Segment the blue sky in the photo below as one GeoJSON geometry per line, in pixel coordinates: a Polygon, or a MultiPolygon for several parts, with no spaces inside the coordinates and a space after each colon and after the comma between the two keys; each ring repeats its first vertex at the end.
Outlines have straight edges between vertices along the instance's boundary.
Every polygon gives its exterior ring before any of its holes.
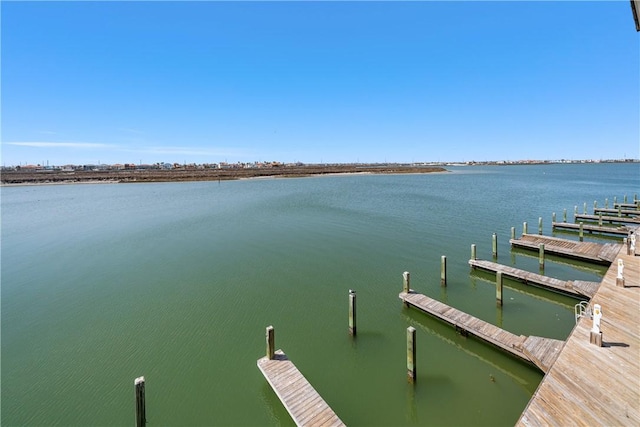
{"type": "Polygon", "coordinates": [[[323,162],[413,162],[486,160],[639,158],[640,43],[628,1],[590,2],[180,2],[1,2],[2,161],[3,165],[187,162],[194,163],[272,161],[316,163],[323,162]]]}

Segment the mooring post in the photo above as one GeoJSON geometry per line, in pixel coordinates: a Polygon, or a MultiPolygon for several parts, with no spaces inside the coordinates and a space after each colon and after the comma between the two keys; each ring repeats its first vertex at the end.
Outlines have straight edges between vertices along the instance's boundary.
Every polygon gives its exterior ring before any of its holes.
{"type": "Polygon", "coordinates": [[[626,205],[627,201],[627,195],[625,194],[624,196],[623,203],[625,203],[626,205]]]}
{"type": "Polygon", "coordinates": [[[622,205],[618,205],[618,217],[621,217],[622,215],[622,205]]]}
{"type": "Polygon", "coordinates": [[[602,348],[602,333],[600,329],[600,324],[602,316],[601,304],[595,304],[593,314],[593,324],[592,328],[590,332],[590,343],[595,345],[602,348]]]}
{"type": "Polygon", "coordinates": [[[576,204],[574,207],[574,221],[577,220],[578,211],[578,207],[576,204]]]}
{"type": "Polygon", "coordinates": [[[585,214],[586,216],[587,212],[587,204],[588,203],[584,202],[583,207],[583,214],[585,214]]]}
{"type": "Polygon", "coordinates": [[[471,258],[472,260],[476,260],[477,259],[476,254],[476,244],[471,244],[471,258]]]}
{"type": "Polygon", "coordinates": [[[515,227],[511,227],[511,231],[510,236],[511,240],[515,240],[515,227]]]}
{"type": "Polygon", "coordinates": [[[497,234],[495,233],[493,233],[492,238],[492,253],[493,257],[497,257],[498,253],[497,252],[497,234]]]}
{"type": "Polygon", "coordinates": [[[349,334],[352,336],[356,336],[356,291],[350,289],[349,292],[349,334]]]}
{"type": "Polygon", "coordinates": [[[584,224],[585,223],[581,222],[579,224],[579,239],[582,243],[584,236],[584,224]]]}
{"type": "Polygon", "coordinates": [[[523,235],[529,234],[528,233],[527,226],[527,222],[525,222],[527,221],[523,222],[523,235]]]}
{"type": "Polygon", "coordinates": [[[608,208],[609,206],[608,202],[608,198],[606,198],[605,201],[605,208],[608,208]]]}
{"type": "Polygon", "coordinates": [[[410,273],[406,271],[403,274],[403,292],[408,293],[410,292],[410,273]]]}
{"type": "Polygon", "coordinates": [[[446,256],[442,254],[441,259],[441,275],[440,273],[441,279],[441,286],[446,286],[447,282],[447,277],[446,279],[447,273],[446,256]]]}
{"type": "Polygon", "coordinates": [[[266,329],[266,356],[269,360],[273,360],[274,359],[275,347],[275,343],[274,330],[273,326],[268,326],[266,329]]]}
{"type": "Polygon", "coordinates": [[[622,259],[618,259],[617,265],[618,269],[617,268],[616,286],[625,288],[624,267],[624,263],[622,259]]]}
{"type": "Polygon", "coordinates": [[[496,302],[498,307],[501,307],[503,304],[503,279],[502,272],[497,270],[496,275],[496,302]]]}
{"type": "Polygon", "coordinates": [[[613,201],[613,206],[615,207],[617,203],[617,196],[614,196],[613,201]]]}
{"type": "Polygon", "coordinates": [[[568,209],[564,208],[563,213],[563,222],[567,222],[567,210],[568,209]]]}
{"type": "Polygon", "coordinates": [[[544,243],[540,243],[539,246],[539,263],[540,269],[544,270],[545,259],[545,255],[544,248],[545,248],[544,243]]]}
{"type": "Polygon", "coordinates": [[[538,226],[539,235],[542,235],[543,227],[543,221],[542,217],[539,217],[538,226]]]}
{"type": "Polygon", "coordinates": [[[556,214],[554,211],[552,214],[552,223],[555,223],[556,221],[556,214]]]}
{"type": "Polygon", "coordinates": [[[135,395],[136,407],[136,427],[142,427],[146,425],[146,419],[145,396],[145,380],[144,376],[140,376],[134,380],[135,395]]]}
{"type": "Polygon", "coordinates": [[[416,329],[410,325],[407,329],[407,378],[410,383],[415,383],[416,379],[416,341],[415,343],[416,335],[416,329]]]}
{"type": "Polygon", "coordinates": [[[601,226],[603,225],[603,221],[602,216],[603,216],[602,212],[599,212],[599,216],[598,225],[601,226]]]}
{"type": "Polygon", "coordinates": [[[594,206],[593,210],[594,208],[594,214],[597,208],[597,200],[594,200],[594,206]]]}

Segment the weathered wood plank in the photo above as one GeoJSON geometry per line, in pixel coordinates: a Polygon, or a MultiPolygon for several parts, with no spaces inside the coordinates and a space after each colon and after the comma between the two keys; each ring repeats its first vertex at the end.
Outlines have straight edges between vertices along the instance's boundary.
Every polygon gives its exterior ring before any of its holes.
{"type": "Polygon", "coordinates": [[[315,426],[319,425],[344,426],[344,424],[290,360],[281,349],[274,352],[274,358],[263,357],[257,361],[258,367],[295,422],[299,426],[315,426]]]}
{"type": "MultiPolygon", "coordinates": [[[[584,231],[589,232],[595,232],[603,234],[609,234],[619,236],[627,236],[631,228],[624,226],[601,226],[590,224],[583,224],[582,226],[584,231]]],[[[552,222],[552,229],[557,229],[580,230],[580,224],[564,222],[552,222]]]]}
{"type": "Polygon", "coordinates": [[[540,243],[545,245],[545,252],[568,257],[606,265],[610,264],[615,258],[615,256],[623,245],[618,243],[608,243],[580,242],[552,237],[532,234],[524,234],[518,239],[510,239],[510,245],[518,247],[538,251],[540,243]]]}
{"type": "MultiPolygon", "coordinates": [[[[601,219],[604,221],[612,223],[634,224],[636,225],[640,224],[640,217],[630,217],[606,216],[603,215],[601,219]]],[[[596,221],[600,220],[600,215],[579,214],[575,214],[575,221],[583,220],[596,221]]]]}

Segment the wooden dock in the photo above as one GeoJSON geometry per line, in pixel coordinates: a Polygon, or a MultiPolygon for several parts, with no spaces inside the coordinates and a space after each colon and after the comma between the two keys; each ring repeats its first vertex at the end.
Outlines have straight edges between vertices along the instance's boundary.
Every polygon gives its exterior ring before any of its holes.
{"type": "Polygon", "coordinates": [[[636,225],[640,225],[640,217],[635,217],[613,216],[604,216],[585,214],[574,214],[575,221],[584,220],[592,221],[597,222],[601,220],[604,222],[615,223],[629,224],[636,225]]]}
{"type": "Polygon", "coordinates": [[[470,334],[536,366],[544,372],[548,372],[564,344],[564,341],[539,337],[517,335],[456,309],[422,294],[411,291],[399,293],[399,298],[407,305],[412,306],[453,326],[464,334],[470,334]]]}
{"type": "MultiPolygon", "coordinates": [[[[585,232],[592,233],[597,232],[595,233],[607,234],[626,237],[631,229],[625,226],[601,226],[589,224],[583,224],[582,227],[585,232]]],[[[552,222],[552,229],[557,229],[580,230],[580,224],[564,222],[552,222]]]]}
{"type": "Polygon", "coordinates": [[[263,357],[257,361],[257,365],[295,422],[299,426],[341,426],[345,425],[296,367],[281,350],[276,350],[273,358],[263,357]]]}
{"type": "Polygon", "coordinates": [[[538,251],[540,244],[544,244],[545,253],[553,254],[596,263],[600,264],[607,265],[613,262],[623,245],[618,243],[604,243],[582,242],[534,234],[524,234],[518,239],[509,239],[512,246],[538,251]]]}
{"type": "Polygon", "coordinates": [[[527,285],[533,285],[574,297],[581,298],[585,297],[591,299],[596,292],[600,284],[599,282],[577,281],[566,281],[555,278],[500,264],[484,260],[472,259],[468,261],[472,267],[496,273],[499,271],[505,276],[521,281],[527,285]]]}
{"type": "Polygon", "coordinates": [[[591,319],[584,317],[577,323],[556,361],[545,376],[517,423],[518,426],[549,426],[576,425],[623,426],[640,425],[640,258],[628,255],[623,247],[616,256],[624,262],[625,288],[616,286],[617,262],[609,268],[591,302],[602,306],[601,330],[603,347],[590,343],[591,319]]]}
{"type": "Polygon", "coordinates": [[[620,206],[620,210],[616,209],[606,208],[594,208],[593,210],[594,214],[600,214],[598,213],[609,214],[614,214],[614,217],[615,216],[619,214],[625,216],[635,216],[640,215],[640,211],[636,209],[627,209],[620,206]]]}

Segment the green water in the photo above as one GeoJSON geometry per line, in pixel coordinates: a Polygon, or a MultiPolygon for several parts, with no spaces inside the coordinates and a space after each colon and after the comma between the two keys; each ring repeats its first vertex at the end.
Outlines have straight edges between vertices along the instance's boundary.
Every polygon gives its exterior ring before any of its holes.
{"type": "MultiPolygon", "coordinates": [[[[145,375],[148,425],[294,425],[255,365],[265,350],[265,326],[275,326],[276,341],[346,424],[353,426],[452,425],[514,425],[543,376],[537,370],[416,311],[404,308],[398,299],[404,271],[410,271],[413,288],[517,334],[530,334],[565,339],[573,327],[573,299],[515,284],[504,291],[505,307],[497,309],[492,275],[469,272],[470,244],[477,244],[479,258],[491,259],[491,234],[498,233],[498,262],[538,272],[537,256],[510,250],[508,242],[512,225],[520,234],[524,220],[535,233],[541,216],[545,234],[551,235],[551,214],[567,209],[571,221],[574,205],[590,207],[640,192],[640,164],[561,165],[451,168],[449,174],[346,176],[202,183],[118,184],[9,187],[1,188],[2,425],[132,425],[134,420],[133,379],[145,375]],[[412,324],[417,330],[417,382],[414,387],[406,382],[406,328],[412,324]],[[358,338],[348,337],[348,289],[357,290],[358,338]],[[440,255],[447,255],[448,287],[440,287],[440,255]]],[[[600,280],[604,268],[557,259],[547,262],[545,274],[562,279],[600,280]]]]}

